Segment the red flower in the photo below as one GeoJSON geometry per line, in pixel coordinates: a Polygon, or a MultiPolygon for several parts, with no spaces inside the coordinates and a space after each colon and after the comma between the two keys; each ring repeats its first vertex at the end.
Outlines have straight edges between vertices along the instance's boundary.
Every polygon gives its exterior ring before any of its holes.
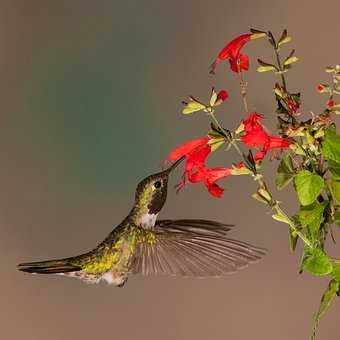
{"type": "Polygon", "coordinates": [[[261,115],[255,112],[254,112],[250,114],[248,118],[243,121],[244,129],[245,133],[241,138],[244,144],[251,147],[262,147],[268,140],[268,134],[265,132],[263,127],[261,123],[262,117],[261,115]]]}
{"type": "Polygon", "coordinates": [[[219,91],[219,92],[217,96],[217,101],[219,101],[219,100],[223,102],[224,101],[228,98],[229,95],[227,91],[223,90],[219,91]]]}
{"type": "Polygon", "coordinates": [[[330,110],[334,107],[335,103],[333,99],[329,99],[326,103],[327,110],[328,109],[330,110]]]}
{"type": "Polygon", "coordinates": [[[247,71],[249,68],[249,57],[246,55],[240,54],[238,59],[229,59],[230,65],[231,70],[234,72],[239,73],[239,70],[243,70],[247,71]]]}
{"type": "Polygon", "coordinates": [[[204,136],[204,137],[197,139],[189,141],[173,150],[172,151],[168,156],[169,161],[175,161],[179,159],[184,156],[187,156],[188,154],[196,149],[201,147],[207,145],[210,139],[208,136],[204,136]]]}
{"type": "Polygon", "coordinates": [[[217,185],[216,181],[222,178],[226,177],[230,175],[232,170],[229,168],[217,167],[219,168],[208,168],[208,169],[203,167],[198,171],[192,174],[190,178],[189,179],[192,183],[196,183],[202,181],[206,186],[211,195],[215,196],[216,197],[221,197],[224,191],[224,189],[217,185]]]}
{"type": "Polygon", "coordinates": [[[199,139],[190,141],[173,150],[168,157],[168,160],[175,161],[186,155],[186,160],[183,178],[182,182],[177,186],[180,191],[185,185],[187,180],[193,183],[202,182],[204,183],[211,194],[216,197],[221,197],[224,190],[216,184],[216,181],[231,174],[231,169],[222,167],[218,168],[206,168],[205,163],[206,159],[211,152],[211,148],[208,142],[211,139],[208,137],[203,137],[199,139]]]}
{"type": "Polygon", "coordinates": [[[317,86],[317,90],[320,94],[321,93],[325,92],[325,88],[327,88],[322,84],[318,84],[317,86]]]}
{"type": "Polygon", "coordinates": [[[244,34],[239,36],[227,44],[219,53],[217,57],[213,63],[210,67],[210,73],[213,74],[215,73],[215,68],[219,62],[225,60],[229,60],[232,71],[237,72],[244,70],[248,70],[249,66],[249,60],[248,56],[241,54],[240,50],[247,42],[251,40],[252,34],[244,34]]]}
{"type": "Polygon", "coordinates": [[[254,147],[261,150],[256,153],[254,157],[256,161],[261,161],[265,156],[269,150],[279,148],[286,148],[290,145],[289,141],[279,136],[273,136],[268,134],[265,130],[261,122],[262,118],[263,117],[259,114],[253,111],[248,118],[243,121],[244,130],[244,134],[241,138],[244,144],[250,147],[254,147]]]}

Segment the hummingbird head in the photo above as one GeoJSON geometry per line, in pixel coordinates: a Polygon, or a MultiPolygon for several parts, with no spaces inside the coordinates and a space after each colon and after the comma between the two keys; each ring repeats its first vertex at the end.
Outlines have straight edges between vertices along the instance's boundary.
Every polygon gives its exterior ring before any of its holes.
{"type": "Polygon", "coordinates": [[[156,216],[160,211],[164,205],[166,201],[167,195],[168,179],[171,172],[180,164],[184,157],[182,157],[165,170],[161,172],[151,175],[142,180],[138,185],[136,191],[135,202],[135,206],[140,210],[143,215],[147,214],[149,215],[156,216]]]}

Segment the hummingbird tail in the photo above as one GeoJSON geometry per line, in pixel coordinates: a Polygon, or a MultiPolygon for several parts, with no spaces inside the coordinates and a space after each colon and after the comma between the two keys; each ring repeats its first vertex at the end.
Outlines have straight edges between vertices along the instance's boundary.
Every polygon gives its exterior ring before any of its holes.
{"type": "Polygon", "coordinates": [[[39,262],[23,263],[18,265],[17,269],[24,272],[36,274],[50,274],[67,273],[79,271],[83,268],[74,265],[70,262],[71,258],[67,259],[53,260],[39,262]]]}

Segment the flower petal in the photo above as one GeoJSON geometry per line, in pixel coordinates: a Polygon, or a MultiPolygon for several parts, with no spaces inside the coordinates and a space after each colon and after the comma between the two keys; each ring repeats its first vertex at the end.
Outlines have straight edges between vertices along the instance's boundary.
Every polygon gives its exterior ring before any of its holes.
{"type": "Polygon", "coordinates": [[[230,66],[231,70],[234,72],[238,73],[243,70],[247,71],[249,68],[249,57],[246,55],[240,54],[238,58],[238,59],[229,58],[230,66]]]}
{"type": "Polygon", "coordinates": [[[171,161],[175,161],[186,155],[191,152],[197,148],[205,145],[209,142],[210,138],[208,136],[204,136],[204,137],[186,142],[173,150],[171,152],[168,156],[167,159],[171,161]]]}
{"type": "Polygon", "coordinates": [[[214,74],[216,66],[220,61],[229,59],[230,58],[234,60],[238,59],[240,55],[240,51],[244,44],[251,40],[251,35],[253,34],[244,34],[237,37],[231,41],[219,52],[217,57],[215,60],[211,65],[209,69],[211,74],[214,74]]]}

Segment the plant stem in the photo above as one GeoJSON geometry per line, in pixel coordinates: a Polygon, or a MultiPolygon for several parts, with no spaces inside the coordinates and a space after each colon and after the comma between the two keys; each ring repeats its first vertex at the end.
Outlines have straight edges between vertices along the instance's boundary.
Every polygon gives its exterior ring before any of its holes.
{"type": "Polygon", "coordinates": [[[275,52],[277,63],[279,65],[277,65],[280,71],[280,74],[282,82],[283,87],[286,92],[287,90],[286,80],[284,75],[283,70],[280,59],[279,51],[276,47],[274,50],[275,52]]]}
{"type": "Polygon", "coordinates": [[[242,70],[241,70],[239,66],[239,72],[238,72],[240,79],[240,85],[241,93],[244,109],[246,113],[249,113],[248,103],[247,96],[247,84],[244,79],[242,70]]]}
{"type": "MultiPolygon", "coordinates": [[[[267,185],[263,178],[263,175],[256,172],[256,171],[252,170],[255,181],[257,181],[260,187],[266,191],[269,195],[271,200],[270,205],[276,212],[276,214],[280,215],[285,221],[289,226],[293,232],[297,234],[302,241],[309,247],[312,248],[313,246],[311,243],[301,231],[299,231],[293,220],[288,216],[280,206],[278,202],[273,197],[271,193],[268,189],[267,185]]],[[[215,123],[218,128],[225,132],[226,138],[230,144],[234,147],[238,154],[246,161],[246,156],[242,152],[237,144],[237,141],[229,136],[228,132],[223,128],[218,120],[213,111],[208,113],[213,122],[215,123]]],[[[241,88],[241,92],[243,100],[245,111],[248,112],[247,98],[246,85],[242,76],[242,72],[239,72],[241,80],[240,84],[241,88]]]]}
{"type": "Polygon", "coordinates": [[[299,237],[308,247],[313,248],[313,246],[312,244],[301,231],[298,230],[294,222],[282,209],[277,201],[275,201],[275,203],[273,207],[278,215],[284,217],[287,222],[286,222],[290,227],[294,233],[296,233],[299,237]]]}

